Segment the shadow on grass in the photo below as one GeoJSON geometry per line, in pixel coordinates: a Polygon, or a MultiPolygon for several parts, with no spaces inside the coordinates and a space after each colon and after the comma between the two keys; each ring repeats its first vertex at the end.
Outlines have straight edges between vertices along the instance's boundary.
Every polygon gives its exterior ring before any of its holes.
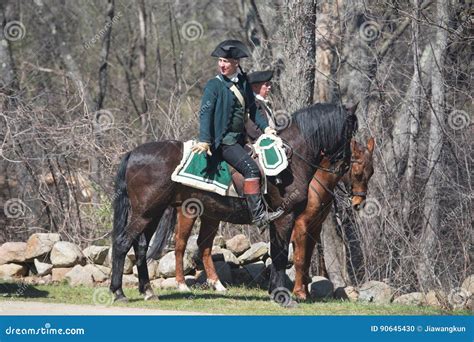
{"type": "Polygon", "coordinates": [[[35,298],[48,297],[49,293],[48,291],[40,290],[36,288],[32,285],[24,283],[0,283],[0,297],[7,297],[30,298],[35,298]]]}
{"type": "Polygon", "coordinates": [[[252,296],[230,294],[224,293],[183,293],[178,292],[174,293],[166,293],[159,295],[160,299],[166,300],[167,299],[173,300],[182,299],[223,299],[246,300],[254,300],[265,301],[263,302],[269,301],[270,298],[265,296],[260,296],[250,295],[252,296]]]}
{"type": "MultiPolygon", "coordinates": [[[[248,296],[244,295],[235,295],[216,293],[183,293],[177,292],[175,293],[166,293],[162,294],[158,293],[159,299],[163,301],[168,300],[191,300],[202,299],[221,299],[244,300],[248,300],[269,301],[270,299],[269,297],[252,295],[248,296]]],[[[130,302],[136,302],[143,301],[143,299],[139,298],[130,299],[130,302]]]]}

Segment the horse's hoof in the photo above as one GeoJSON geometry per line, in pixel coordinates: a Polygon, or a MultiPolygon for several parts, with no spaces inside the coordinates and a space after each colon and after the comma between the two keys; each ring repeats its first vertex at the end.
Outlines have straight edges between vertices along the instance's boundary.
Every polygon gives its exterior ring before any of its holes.
{"type": "Polygon", "coordinates": [[[306,293],[304,292],[293,292],[293,296],[294,296],[297,302],[304,302],[308,300],[308,297],[306,293]]]}
{"type": "Polygon", "coordinates": [[[179,283],[178,286],[178,291],[181,292],[191,292],[190,288],[184,283],[179,283]]]}
{"type": "Polygon", "coordinates": [[[218,292],[227,292],[227,288],[219,281],[221,280],[208,280],[208,286],[212,289],[218,292]]]}
{"type": "Polygon", "coordinates": [[[159,297],[157,295],[153,294],[147,294],[149,295],[145,295],[144,300],[147,301],[159,301],[159,297]]]}
{"type": "Polygon", "coordinates": [[[116,296],[114,300],[115,303],[128,303],[129,301],[129,299],[124,295],[119,295],[121,296],[116,296]]]}

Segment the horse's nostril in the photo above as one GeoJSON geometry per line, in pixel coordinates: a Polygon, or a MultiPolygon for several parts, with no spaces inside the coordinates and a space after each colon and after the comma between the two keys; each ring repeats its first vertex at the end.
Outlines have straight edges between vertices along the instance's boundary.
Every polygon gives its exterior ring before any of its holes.
{"type": "Polygon", "coordinates": [[[361,206],[360,204],[355,204],[354,207],[355,210],[358,211],[360,210],[361,206]]]}

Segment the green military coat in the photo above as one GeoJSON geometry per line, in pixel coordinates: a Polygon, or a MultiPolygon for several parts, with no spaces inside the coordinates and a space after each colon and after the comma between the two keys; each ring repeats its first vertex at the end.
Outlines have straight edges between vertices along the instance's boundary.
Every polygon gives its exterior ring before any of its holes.
{"type": "MultiPolygon", "coordinates": [[[[220,75],[208,81],[205,87],[200,109],[200,122],[199,141],[211,144],[211,150],[216,150],[220,145],[224,136],[228,133],[231,124],[232,110],[234,102],[236,98],[232,91],[229,89],[233,83],[225,76],[220,75]]],[[[268,125],[264,117],[256,107],[254,94],[245,76],[239,74],[238,88],[240,89],[245,100],[246,109],[249,114],[249,118],[263,131],[268,125]]]]}

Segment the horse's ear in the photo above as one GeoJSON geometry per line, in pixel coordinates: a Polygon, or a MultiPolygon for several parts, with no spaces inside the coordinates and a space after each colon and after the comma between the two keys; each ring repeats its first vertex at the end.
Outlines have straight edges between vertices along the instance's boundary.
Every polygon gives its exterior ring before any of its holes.
{"type": "Polygon", "coordinates": [[[354,115],[356,111],[359,104],[359,102],[355,103],[354,105],[350,106],[345,106],[346,110],[349,114],[354,115]]]}
{"type": "Polygon", "coordinates": [[[370,153],[374,153],[373,152],[375,145],[375,139],[372,137],[371,136],[368,140],[367,144],[367,148],[370,153]]]}

